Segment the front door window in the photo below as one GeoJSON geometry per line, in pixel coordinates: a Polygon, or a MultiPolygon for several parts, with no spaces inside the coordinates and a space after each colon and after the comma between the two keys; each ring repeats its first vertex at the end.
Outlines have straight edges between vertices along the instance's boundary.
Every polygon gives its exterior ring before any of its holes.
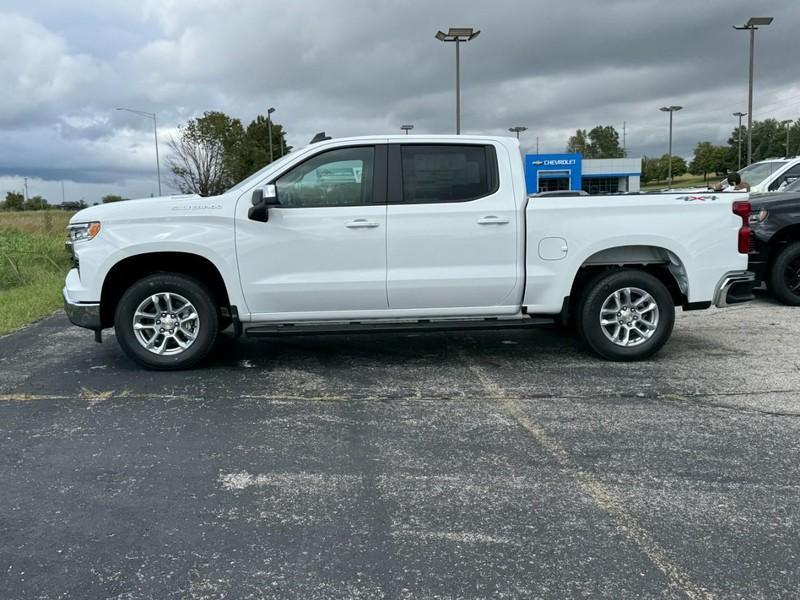
{"type": "Polygon", "coordinates": [[[374,147],[350,147],[324,152],[315,156],[284,174],[275,181],[277,196],[281,208],[292,208],[354,206],[371,204],[373,191],[372,180],[374,157],[374,147]]]}

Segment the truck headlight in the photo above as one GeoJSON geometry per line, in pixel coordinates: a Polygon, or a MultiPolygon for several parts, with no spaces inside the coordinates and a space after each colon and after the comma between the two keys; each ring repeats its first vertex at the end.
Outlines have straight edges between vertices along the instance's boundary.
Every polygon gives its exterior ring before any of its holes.
{"type": "Polygon", "coordinates": [[[756,225],[762,223],[767,219],[769,214],[767,210],[761,209],[758,213],[754,213],[750,215],[749,220],[750,225],[756,225]]]}
{"type": "Polygon", "coordinates": [[[96,221],[92,222],[71,224],[67,226],[68,237],[68,242],[75,243],[82,241],[87,241],[92,239],[97,236],[101,228],[101,223],[96,221]]]}

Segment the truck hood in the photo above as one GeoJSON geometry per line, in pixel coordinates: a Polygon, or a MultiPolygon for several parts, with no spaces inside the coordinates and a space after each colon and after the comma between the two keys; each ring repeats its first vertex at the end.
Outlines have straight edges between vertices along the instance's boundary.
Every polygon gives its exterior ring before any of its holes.
{"type": "Polygon", "coordinates": [[[114,219],[129,219],[134,217],[149,218],[156,216],[170,214],[174,215],[176,210],[191,210],[195,207],[200,208],[210,208],[219,197],[202,197],[193,193],[186,195],[176,195],[127,200],[111,203],[92,206],[78,212],[70,218],[70,223],[76,223],[114,219]]]}

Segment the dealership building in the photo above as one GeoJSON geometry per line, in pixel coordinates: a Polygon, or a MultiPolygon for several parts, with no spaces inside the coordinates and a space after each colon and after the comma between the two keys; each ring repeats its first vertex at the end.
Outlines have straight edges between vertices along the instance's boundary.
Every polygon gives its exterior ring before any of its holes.
{"type": "Polygon", "coordinates": [[[529,194],[546,191],[583,190],[591,194],[603,194],[633,192],[640,192],[641,158],[595,159],[583,159],[582,155],[577,153],[566,153],[562,154],[525,154],[525,169],[527,189],[529,194]]]}

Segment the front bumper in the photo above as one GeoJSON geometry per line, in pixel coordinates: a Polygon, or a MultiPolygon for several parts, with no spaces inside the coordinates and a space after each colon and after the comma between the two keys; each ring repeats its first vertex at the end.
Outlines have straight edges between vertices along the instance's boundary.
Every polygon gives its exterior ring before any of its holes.
{"type": "Polygon", "coordinates": [[[97,331],[101,330],[101,326],[100,303],[86,303],[76,302],[70,299],[65,288],[62,292],[64,300],[64,309],[70,321],[75,325],[97,331]]]}
{"type": "Polygon", "coordinates": [[[753,290],[756,284],[756,277],[754,273],[749,271],[734,271],[726,274],[718,284],[714,298],[714,304],[719,308],[750,301],[754,299],[753,290]]]}

